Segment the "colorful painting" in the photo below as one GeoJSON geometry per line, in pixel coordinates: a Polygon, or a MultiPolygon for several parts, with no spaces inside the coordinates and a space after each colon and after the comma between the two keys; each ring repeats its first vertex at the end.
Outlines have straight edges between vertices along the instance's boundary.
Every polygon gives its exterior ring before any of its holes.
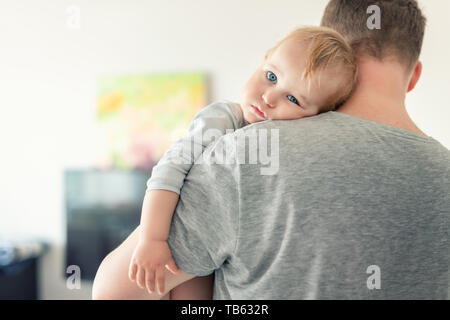
{"type": "Polygon", "coordinates": [[[201,73],[177,73],[175,74],[130,75],[101,77],[100,82],[97,110],[99,145],[99,151],[97,166],[103,168],[138,169],[149,170],[162,156],[172,143],[186,135],[190,123],[197,112],[206,105],[206,76],[201,73]]]}

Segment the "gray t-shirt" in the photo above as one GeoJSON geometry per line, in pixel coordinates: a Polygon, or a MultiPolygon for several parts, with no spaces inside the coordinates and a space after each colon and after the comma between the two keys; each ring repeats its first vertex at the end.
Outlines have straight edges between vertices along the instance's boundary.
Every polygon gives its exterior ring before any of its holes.
{"type": "Polygon", "coordinates": [[[317,116],[287,121],[265,121],[249,125],[222,137],[205,149],[204,154],[211,155],[216,149],[236,150],[236,136],[252,131],[279,130],[279,168],[275,175],[262,175],[260,169],[267,165],[246,163],[215,164],[207,161],[193,165],[184,182],[173,218],[168,243],[176,264],[186,273],[202,277],[215,272],[214,299],[449,299],[450,228],[450,152],[436,140],[396,128],[361,119],[337,112],[328,112],[317,116]]]}

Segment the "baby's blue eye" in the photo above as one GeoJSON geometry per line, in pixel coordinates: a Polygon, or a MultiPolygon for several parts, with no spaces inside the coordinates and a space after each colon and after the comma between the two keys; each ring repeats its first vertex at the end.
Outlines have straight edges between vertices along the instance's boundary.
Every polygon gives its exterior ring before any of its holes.
{"type": "Polygon", "coordinates": [[[289,95],[288,98],[290,101],[298,105],[299,104],[296,98],[291,95],[289,95]]]}
{"type": "Polygon", "coordinates": [[[275,82],[277,79],[276,75],[273,72],[269,71],[267,73],[267,79],[272,82],[275,82]]]}

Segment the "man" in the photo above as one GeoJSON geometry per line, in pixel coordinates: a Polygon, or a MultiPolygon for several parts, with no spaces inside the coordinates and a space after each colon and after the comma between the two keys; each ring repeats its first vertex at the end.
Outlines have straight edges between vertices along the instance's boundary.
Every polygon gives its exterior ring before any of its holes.
{"type": "MultiPolygon", "coordinates": [[[[280,168],[276,175],[260,175],[260,165],[216,165],[205,163],[194,166],[186,180],[172,224],[168,242],[175,261],[182,272],[176,276],[167,271],[165,292],[195,276],[206,276],[215,272],[214,299],[448,299],[450,250],[450,152],[435,140],[427,136],[410,120],[405,107],[405,95],[414,88],[420,77],[422,66],[419,60],[425,26],[425,20],[415,0],[331,0],[325,11],[321,25],[334,28],[341,32],[354,48],[358,58],[358,84],[351,98],[336,111],[294,121],[267,121],[253,125],[251,129],[279,129],[279,150],[280,168]],[[369,28],[367,10],[372,4],[380,8],[381,29],[369,28]]],[[[137,240],[137,230],[102,262],[94,282],[93,299],[160,299],[156,293],[151,295],[128,280],[129,260],[137,240]]],[[[225,136],[205,152],[212,153],[216,148],[233,149],[236,133],[225,136]]]]}

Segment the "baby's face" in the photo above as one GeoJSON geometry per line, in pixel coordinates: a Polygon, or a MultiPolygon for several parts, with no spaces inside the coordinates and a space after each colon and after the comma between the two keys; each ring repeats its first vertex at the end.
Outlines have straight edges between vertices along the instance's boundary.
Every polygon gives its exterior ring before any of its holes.
{"type": "Polygon", "coordinates": [[[339,81],[333,81],[331,76],[327,75],[328,71],[322,71],[321,78],[320,88],[317,81],[312,80],[309,92],[308,89],[308,81],[301,78],[306,66],[307,45],[290,40],[286,40],[261,64],[253,75],[249,79],[241,92],[240,103],[243,113],[245,119],[250,123],[266,120],[290,120],[297,119],[318,114],[320,108],[337,88],[339,81]]]}

